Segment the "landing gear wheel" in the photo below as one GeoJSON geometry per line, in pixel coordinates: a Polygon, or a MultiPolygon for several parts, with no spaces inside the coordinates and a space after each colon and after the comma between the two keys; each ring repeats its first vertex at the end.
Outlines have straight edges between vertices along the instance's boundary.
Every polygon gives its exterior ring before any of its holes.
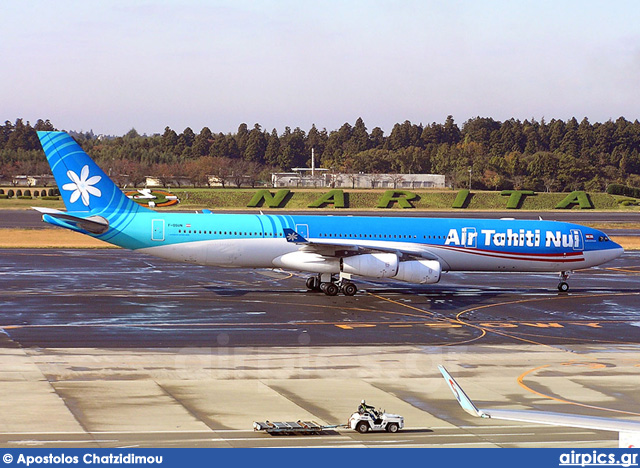
{"type": "Polygon", "coordinates": [[[328,296],[335,296],[338,294],[339,290],[338,286],[333,283],[322,283],[324,284],[320,287],[324,286],[323,292],[328,296]]]}
{"type": "Polygon", "coordinates": [[[560,281],[558,285],[558,290],[561,292],[566,292],[569,290],[569,286],[567,282],[572,272],[573,271],[561,271],[560,274],[560,281]]]}
{"type": "Polygon", "coordinates": [[[368,423],[364,422],[361,422],[357,424],[356,429],[358,432],[363,434],[367,432],[369,429],[369,427],[368,423]]]}
{"type": "Polygon", "coordinates": [[[308,277],[306,281],[306,285],[307,289],[312,290],[316,290],[315,283],[316,278],[314,277],[308,277]]]}
{"type": "Polygon", "coordinates": [[[394,423],[390,423],[386,428],[386,431],[392,433],[396,433],[399,429],[399,428],[398,424],[394,423]]]}
{"type": "Polygon", "coordinates": [[[352,296],[356,294],[357,290],[357,286],[353,283],[348,282],[344,285],[342,289],[345,296],[352,296]]]}

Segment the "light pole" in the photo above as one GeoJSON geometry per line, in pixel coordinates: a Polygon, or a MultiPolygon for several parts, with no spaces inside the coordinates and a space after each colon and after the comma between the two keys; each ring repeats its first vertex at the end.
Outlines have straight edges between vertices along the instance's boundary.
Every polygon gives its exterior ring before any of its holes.
{"type": "Polygon", "coordinates": [[[469,174],[469,190],[471,190],[471,183],[472,173],[472,169],[470,166],[468,170],[469,174]]]}

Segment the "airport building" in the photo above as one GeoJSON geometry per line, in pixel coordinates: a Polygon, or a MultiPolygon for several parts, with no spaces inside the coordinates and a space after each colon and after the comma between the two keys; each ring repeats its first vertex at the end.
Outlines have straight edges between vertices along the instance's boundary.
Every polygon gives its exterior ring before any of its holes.
{"type": "Polygon", "coordinates": [[[27,175],[5,176],[0,175],[0,185],[5,186],[28,187],[40,187],[55,186],[55,180],[53,175],[41,175],[35,176],[27,175]]]}
{"type": "Polygon", "coordinates": [[[301,187],[312,188],[316,187],[345,188],[356,188],[367,189],[376,188],[411,189],[445,188],[445,176],[436,174],[417,174],[341,173],[332,172],[327,169],[293,168],[293,172],[272,173],[272,187],[301,187]]]}

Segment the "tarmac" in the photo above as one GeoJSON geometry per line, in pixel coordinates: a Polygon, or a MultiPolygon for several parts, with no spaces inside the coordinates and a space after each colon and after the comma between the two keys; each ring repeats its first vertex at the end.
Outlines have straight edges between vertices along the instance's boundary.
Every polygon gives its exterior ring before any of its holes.
{"type": "Polygon", "coordinates": [[[597,350],[589,346],[576,346],[571,352],[528,345],[490,346],[473,345],[468,347],[428,348],[413,346],[391,347],[325,347],[274,349],[223,348],[167,350],[154,349],[114,350],[93,348],[71,349],[2,349],[0,444],[6,447],[278,447],[373,446],[432,447],[616,447],[618,437],[614,433],[471,418],[461,410],[435,367],[444,363],[480,407],[547,410],[638,420],[637,371],[640,361],[637,348],[597,350]],[[359,434],[341,427],[313,436],[272,436],[250,430],[254,420],[289,421],[310,420],[329,425],[344,424],[361,399],[404,416],[407,428],[395,434],[377,433],[359,434]]]}
{"type": "Polygon", "coordinates": [[[417,286],[378,282],[359,282],[360,292],[350,299],[306,292],[303,277],[276,271],[220,269],[177,264],[121,250],[0,250],[1,309],[0,362],[0,445],[7,447],[282,447],[376,447],[617,447],[617,433],[477,419],[461,410],[436,368],[443,363],[480,407],[543,410],[640,420],[640,396],[637,392],[640,361],[638,309],[640,254],[632,251],[607,265],[574,274],[569,293],[557,293],[555,275],[503,274],[447,274],[438,285],[417,286]],[[314,436],[274,436],[252,431],[252,421],[306,419],[329,425],[344,424],[361,399],[405,417],[406,429],[395,434],[356,432],[339,427],[314,436]]]}

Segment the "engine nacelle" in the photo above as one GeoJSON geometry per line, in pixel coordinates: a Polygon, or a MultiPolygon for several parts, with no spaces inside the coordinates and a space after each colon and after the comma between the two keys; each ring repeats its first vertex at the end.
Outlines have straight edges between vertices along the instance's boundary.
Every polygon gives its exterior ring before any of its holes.
{"type": "Polygon", "coordinates": [[[338,259],[326,257],[315,253],[296,251],[278,257],[273,260],[273,264],[278,267],[287,269],[320,273],[339,273],[340,269],[340,263],[338,259]]]}
{"type": "Polygon", "coordinates": [[[397,274],[399,261],[397,255],[392,253],[375,253],[373,254],[365,254],[342,258],[340,261],[340,268],[342,272],[352,274],[369,277],[380,278],[387,278],[392,277],[397,274]]]}
{"type": "Polygon", "coordinates": [[[441,264],[435,260],[413,260],[411,261],[400,262],[398,266],[398,272],[393,278],[395,279],[412,283],[427,284],[437,283],[440,279],[442,270],[441,264]]]}

